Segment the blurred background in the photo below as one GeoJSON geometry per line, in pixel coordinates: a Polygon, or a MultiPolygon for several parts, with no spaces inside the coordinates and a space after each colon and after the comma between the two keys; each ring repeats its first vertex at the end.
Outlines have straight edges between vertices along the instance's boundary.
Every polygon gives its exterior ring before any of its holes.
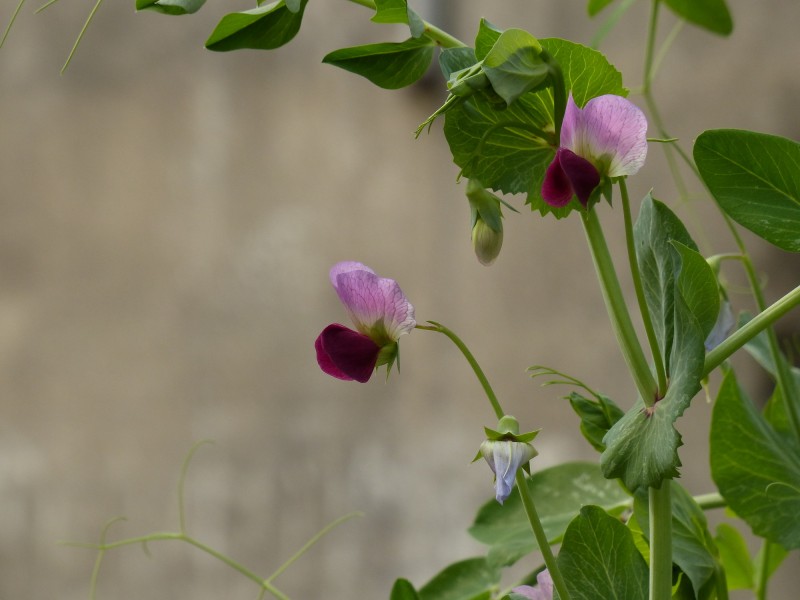
{"type": "MultiPolygon", "coordinates": [[[[527,429],[541,428],[535,469],[572,459],[595,459],[560,388],[542,388],[524,369],[542,363],[573,374],[628,408],[634,395],[608,323],[578,219],[540,219],[511,197],[521,214],[507,213],[504,251],[491,269],[480,266],[470,248],[469,210],[440,126],[415,141],[412,132],[445,98],[440,75],[396,93],[319,62],[327,52],[347,45],[403,39],[403,28],[369,23],[370,11],[343,1],[310,3],[302,29],[292,44],[272,52],[211,53],[202,45],[223,13],[253,5],[210,2],[193,17],[134,14],[133,0],[103,4],[64,77],[58,72],[93,3],[83,0],[58,3],[37,16],[27,3],[0,54],[0,207],[0,600],[86,599],[95,552],[58,545],[63,540],[93,542],[108,518],[126,516],[108,536],[113,539],[178,528],[175,489],[183,457],[198,439],[215,440],[196,454],[185,485],[189,532],[266,576],[328,522],[356,509],[365,513],[332,533],[276,581],[295,600],[386,598],[396,576],[421,585],[448,563],[484,552],[466,533],[478,506],[493,496],[491,474],[484,464],[469,465],[493,416],[466,362],[444,337],[418,331],[402,340],[402,373],[361,385],[337,381],[318,371],[312,342],[325,324],[347,320],[326,275],[333,262],[355,259],[398,281],[416,308],[418,321],[439,320],[469,343],[505,405],[527,429]]],[[[729,40],[686,25],[663,64],[655,87],[667,125],[687,148],[702,129],[736,127],[800,138],[799,5],[791,0],[729,0],[736,26],[729,40]]],[[[97,597],[117,600],[184,598],[254,598],[258,593],[251,581],[184,544],[152,543],[152,559],[135,546],[108,553],[101,572],[97,597]]],[[[411,3],[424,17],[469,42],[482,15],[498,25],[588,43],[598,24],[585,16],[585,0],[430,1],[411,3]]],[[[629,183],[634,198],[653,191],[683,216],[706,254],[733,251],[733,243],[688,173],[689,202],[680,201],[660,147],[652,145],[645,169],[629,183]]],[[[711,408],[701,393],[681,421],[684,484],[694,493],[711,492],[706,439],[711,408]]],[[[640,85],[648,3],[639,1],[601,47],[632,89],[640,85]]],[[[765,278],[770,302],[796,285],[799,260],[745,234],[765,278]]],[[[800,565],[795,552],[781,569],[770,598],[795,599],[800,565]]],[[[603,208],[607,236],[621,250],[621,215],[603,208]]],[[[729,270],[735,308],[751,308],[739,272],[729,270]]],[[[749,391],[762,398],[769,386],[742,356],[749,391]]],[[[780,324],[785,335],[798,330],[796,313],[780,324]]],[[[4,26],[17,2],[4,1],[0,13],[4,26]]],[[[663,11],[664,36],[675,21],[663,11]]]]}

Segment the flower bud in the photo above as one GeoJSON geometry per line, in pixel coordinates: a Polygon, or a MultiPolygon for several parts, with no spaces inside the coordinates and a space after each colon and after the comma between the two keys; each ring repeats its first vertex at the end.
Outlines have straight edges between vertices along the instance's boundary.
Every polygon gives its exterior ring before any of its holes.
{"type": "Polygon", "coordinates": [[[495,475],[496,500],[502,505],[510,494],[513,487],[518,469],[528,462],[538,454],[531,444],[509,440],[485,440],[480,447],[480,453],[487,462],[495,475]]]}
{"type": "Polygon", "coordinates": [[[502,247],[503,239],[503,232],[502,228],[498,231],[493,230],[479,215],[472,229],[472,243],[475,254],[481,264],[485,266],[489,266],[495,261],[499,254],[502,247]]]}

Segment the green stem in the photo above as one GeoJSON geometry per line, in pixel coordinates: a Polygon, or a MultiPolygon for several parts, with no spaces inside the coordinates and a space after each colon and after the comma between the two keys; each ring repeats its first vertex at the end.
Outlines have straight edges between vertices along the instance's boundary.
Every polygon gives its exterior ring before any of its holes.
{"type": "Polygon", "coordinates": [[[762,546],[761,559],[758,566],[758,572],[756,576],[757,587],[756,590],[756,600],[767,600],[767,590],[769,575],[769,570],[771,542],[765,539],[762,546]]]}
{"type": "Polygon", "coordinates": [[[561,600],[569,600],[569,596],[564,579],[559,569],[548,539],[542,526],[526,481],[523,471],[521,469],[517,471],[516,477],[517,487],[529,522],[550,575],[553,581],[554,586],[561,600]]]}
{"type": "Polygon", "coordinates": [[[583,213],[583,223],[596,271],[612,326],[627,365],[645,405],[651,408],[657,399],[657,386],[635,332],[606,242],[595,209],[591,208],[583,213]]]}
{"type": "MultiPolygon", "coordinates": [[[[453,36],[424,20],[424,35],[441,46],[446,48],[463,47],[467,45],[453,36]]],[[[353,3],[376,11],[376,5],[374,0],[347,0],[353,3]]]]}
{"type": "Polygon", "coordinates": [[[480,366],[468,348],[460,338],[453,332],[442,324],[432,321],[428,321],[433,326],[416,325],[417,329],[439,332],[448,337],[462,353],[472,368],[493,408],[493,409],[499,421],[505,414],[489,382],[480,366]]]}
{"type": "Polygon", "coordinates": [[[658,396],[663,397],[666,392],[667,384],[666,372],[662,356],[645,296],[640,271],[636,254],[630,203],[626,184],[624,179],[620,179],[619,183],[622,201],[628,258],[634,287],[646,334],[654,362],[658,383],[658,396]]]}
{"type": "Polygon", "coordinates": [[[649,596],[650,600],[670,600],[672,584],[672,540],[671,527],[672,523],[671,500],[671,480],[664,480],[660,489],[649,488],[650,560],[650,579],[649,596]]]}
{"type": "Polygon", "coordinates": [[[737,350],[760,333],[768,329],[773,323],[800,304],[800,285],[761,312],[727,338],[718,346],[707,354],[704,365],[703,376],[708,376],[712,371],[726,360],[737,350]]]}
{"type": "Polygon", "coordinates": [[[704,494],[692,497],[694,500],[703,511],[708,510],[728,507],[727,506],[727,501],[717,492],[711,492],[713,493],[704,494]]]}
{"type": "Polygon", "coordinates": [[[658,19],[660,0],[653,0],[652,10],[651,11],[646,46],[644,66],[643,88],[644,92],[649,92],[652,83],[653,75],[653,64],[655,53],[655,46],[657,33],[658,19]]]}
{"type": "Polygon", "coordinates": [[[566,109],[567,99],[566,87],[562,71],[557,61],[546,51],[542,50],[540,54],[541,59],[547,64],[553,87],[554,107],[555,139],[558,143],[560,139],[560,133],[562,124],[566,109]]]}

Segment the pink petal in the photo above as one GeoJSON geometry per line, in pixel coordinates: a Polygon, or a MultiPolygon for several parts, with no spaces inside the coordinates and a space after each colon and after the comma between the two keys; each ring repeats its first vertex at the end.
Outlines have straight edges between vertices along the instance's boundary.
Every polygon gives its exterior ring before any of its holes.
{"type": "Polygon", "coordinates": [[[396,341],[402,335],[411,331],[416,324],[413,307],[408,301],[396,281],[386,278],[380,278],[371,270],[358,263],[338,263],[331,272],[332,281],[335,275],[334,286],[340,299],[346,308],[358,331],[369,336],[380,346],[396,341]]]}
{"type": "Polygon", "coordinates": [[[336,264],[329,270],[329,277],[334,289],[337,289],[337,279],[340,274],[347,273],[353,271],[366,271],[374,274],[374,271],[362,263],[353,261],[344,261],[336,264]]]}
{"type": "Polygon", "coordinates": [[[605,95],[590,100],[575,119],[575,124],[567,127],[566,137],[562,126],[562,146],[591,161],[606,175],[613,177],[635,174],[644,164],[647,152],[647,121],[643,112],[635,105],[623,97],[614,95],[605,95]]]}
{"type": "Polygon", "coordinates": [[[331,324],[322,331],[315,342],[315,346],[319,367],[326,373],[341,380],[355,380],[363,383],[369,380],[375,368],[380,348],[368,337],[339,324],[331,324]]]}
{"type": "Polygon", "coordinates": [[[597,170],[591,162],[580,156],[565,148],[560,148],[557,154],[557,158],[559,161],[562,169],[570,183],[572,188],[582,204],[586,207],[591,194],[600,182],[600,176],[597,170]]]}

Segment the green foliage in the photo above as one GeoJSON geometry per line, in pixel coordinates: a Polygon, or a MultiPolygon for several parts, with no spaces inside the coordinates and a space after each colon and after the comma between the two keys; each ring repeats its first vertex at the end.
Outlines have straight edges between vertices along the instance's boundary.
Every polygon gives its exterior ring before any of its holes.
{"type": "Polygon", "coordinates": [[[300,28],[305,8],[308,0],[300,0],[299,7],[295,0],[290,8],[285,0],[279,0],[276,2],[243,12],[232,13],[223,17],[204,45],[207,49],[215,51],[229,51],[241,49],[271,50],[284,45],[293,39],[300,28]]]}
{"type": "MultiPolygon", "coordinates": [[[[419,600],[489,600],[500,582],[500,569],[489,564],[484,557],[464,560],[453,564],[447,567],[433,578],[419,590],[418,595],[419,600]]],[[[399,597],[406,600],[406,597],[399,597]]]]}
{"type": "Polygon", "coordinates": [[[503,31],[485,19],[482,18],[479,25],[479,29],[475,41],[475,52],[476,61],[483,60],[491,50],[499,38],[503,31]]]}
{"type": "Polygon", "coordinates": [[[714,539],[719,552],[720,561],[724,568],[729,590],[748,589],[754,589],[754,574],[755,570],[745,540],[737,529],[726,523],[720,523],[717,528],[717,534],[714,539]]]}
{"type": "MultiPolygon", "coordinates": [[[[462,170],[463,176],[478,179],[488,188],[510,194],[525,193],[531,208],[545,214],[551,213],[560,218],[570,213],[574,206],[555,209],[541,199],[540,191],[545,171],[554,156],[559,141],[554,138],[553,103],[552,88],[523,93],[511,106],[498,108],[497,103],[485,95],[477,94],[447,111],[444,131],[455,162],[462,170]]],[[[541,46],[560,64],[567,89],[571,92],[577,104],[583,106],[591,98],[605,94],[627,95],[620,74],[601,53],[572,42],[555,38],[539,40],[541,46]]],[[[475,45],[485,49],[498,31],[484,20],[475,45]]]]}
{"type": "Polygon", "coordinates": [[[678,16],[692,23],[715,33],[727,36],[732,32],[733,22],[725,0],[664,0],[665,4],[678,16]]]}
{"type": "Polygon", "coordinates": [[[681,253],[673,243],[677,241],[693,251],[696,247],[678,218],[664,205],[648,196],[643,201],[634,231],[635,242],[645,296],[669,377],[669,385],[664,396],[647,409],[641,398],[611,429],[603,440],[607,448],[601,457],[601,466],[606,477],[619,477],[631,491],[641,487],[660,487],[664,479],[678,476],[679,458],[676,449],[682,444],[680,435],[674,426],[700,388],[705,353],[703,332],[683,292],[694,302],[707,296],[709,284],[702,280],[713,273],[703,271],[694,263],[694,254],[688,254],[690,265],[684,268],[681,253]],[[689,277],[700,277],[696,282],[689,277]]]}
{"type": "Polygon", "coordinates": [[[710,130],[701,134],[694,144],[694,157],[700,174],[719,205],[732,219],[774,245],[791,252],[800,252],[800,143],[782,137],[741,130],[710,130]]]}
{"type": "Polygon", "coordinates": [[[376,0],[376,14],[372,17],[372,21],[378,23],[399,23],[409,25],[409,29],[412,37],[417,38],[421,37],[425,29],[425,24],[421,17],[409,7],[406,0],[376,0]]]}
{"type": "Polygon", "coordinates": [[[608,431],[625,413],[609,398],[601,394],[596,394],[594,399],[589,399],[576,392],[572,392],[568,397],[571,406],[581,419],[580,429],[584,437],[597,451],[602,453],[606,447],[602,440],[608,431]]]}
{"type": "Polygon", "coordinates": [[[590,505],[582,507],[579,515],[572,520],[565,532],[557,563],[564,578],[572,600],[623,600],[647,597],[648,583],[648,566],[634,543],[632,533],[619,519],[606,513],[602,508],[590,505]]]}
{"type": "Polygon", "coordinates": [[[587,12],[590,17],[594,17],[595,16],[615,0],[589,0],[587,7],[587,12]]]}
{"type": "Polygon", "coordinates": [[[151,10],[165,14],[176,15],[182,15],[195,13],[205,4],[206,0],[136,0],[136,10],[151,10]]]}
{"type": "MultiPolygon", "coordinates": [[[[541,522],[548,539],[553,543],[559,540],[569,524],[584,504],[596,504],[615,514],[620,514],[622,505],[629,500],[629,496],[617,483],[603,478],[596,465],[589,463],[566,463],[537,472],[525,480],[534,499],[541,522]]],[[[530,526],[518,493],[513,493],[502,506],[493,499],[481,507],[469,532],[477,540],[490,546],[489,555],[490,565],[509,565],[538,548],[535,538],[531,534],[530,526]]]]}
{"type": "Polygon", "coordinates": [[[491,83],[493,89],[509,106],[523,94],[542,87],[548,82],[549,67],[541,58],[541,46],[536,38],[521,29],[510,29],[503,32],[483,59],[483,71],[491,83]]]}
{"type": "Polygon", "coordinates": [[[401,43],[380,43],[340,49],[333,52],[324,57],[323,62],[334,65],[362,76],[380,87],[387,89],[397,89],[410,85],[420,79],[426,72],[433,58],[434,45],[432,41],[426,38],[417,39],[411,38],[401,43]]]}
{"type": "MultiPolygon", "coordinates": [[[[698,600],[710,600],[714,595],[718,583],[717,576],[719,572],[717,559],[718,551],[708,528],[707,521],[702,509],[685,489],[676,482],[668,482],[671,486],[672,510],[672,560],[688,578],[694,591],[692,597],[698,600]]],[[[645,536],[649,540],[649,511],[647,490],[641,490],[635,495],[634,515],[645,536]]]]}
{"type": "Polygon", "coordinates": [[[672,245],[679,254],[681,269],[678,281],[680,290],[689,310],[697,320],[703,339],[707,338],[716,323],[720,308],[720,293],[718,284],[712,268],[700,253],[678,241],[672,240],[672,245]]]}
{"type": "Polygon", "coordinates": [[[727,372],[719,390],[713,410],[710,439],[711,446],[710,453],[712,476],[722,495],[736,514],[748,523],[756,535],[762,536],[789,549],[800,548],[800,521],[796,518],[800,511],[800,447],[797,440],[774,430],[740,389],[733,372],[727,372]]]}
{"type": "Polygon", "coordinates": [[[417,592],[413,586],[408,580],[400,578],[396,580],[391,591],[390,600],[421,600],[417,592]]]}

